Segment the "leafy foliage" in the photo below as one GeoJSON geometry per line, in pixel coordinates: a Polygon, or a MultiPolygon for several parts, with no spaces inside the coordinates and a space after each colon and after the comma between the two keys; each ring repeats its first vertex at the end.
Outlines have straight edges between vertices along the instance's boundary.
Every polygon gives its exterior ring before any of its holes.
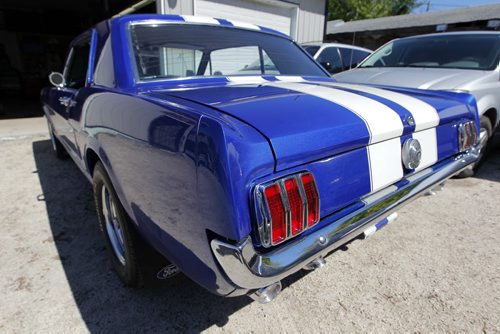
{"type": "Polygon", "coordinates": [[[329,20],[341,19],[345,21],[357,20],[374,18],[397,15],[408,14],[414,9],[422,5],[423,4],[415,0],[329,0],[329,20]]]}

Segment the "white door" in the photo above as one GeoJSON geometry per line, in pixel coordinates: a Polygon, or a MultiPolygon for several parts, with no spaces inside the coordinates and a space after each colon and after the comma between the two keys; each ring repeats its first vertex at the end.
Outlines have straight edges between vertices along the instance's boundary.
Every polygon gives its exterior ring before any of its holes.
{"type": "Polygon", "coordinates": [[[195,0],[194,14],[198,15],[226,19],[255,24],[277,30],[295,38],[296,36],[296,22],[298,13],[298,9],[297,5],[279,1],[268,1],[265,3],[259,1],[245,0],[218,0],[214,1],[206,0],[195,0]]]}

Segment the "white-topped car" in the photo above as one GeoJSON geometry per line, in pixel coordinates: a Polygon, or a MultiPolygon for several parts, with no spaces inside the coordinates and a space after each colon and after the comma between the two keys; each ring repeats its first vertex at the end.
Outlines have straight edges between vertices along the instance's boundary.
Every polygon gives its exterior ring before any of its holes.
{"type": "Polygon", "coordinates": [[[355,67],[364,59],[374,51],[368,49],[356,46],[338,43],[306,43],[301,45],[307,52],[332,74],[333,74],[348,70],[355,67]]]}
{"type": "MultiPolygon", "coordinates": [[[[393,40],[380,48],[362,62],[357,68],[335,75],[334,78],[340,82],[407,87],[436,90],[447,90],[471,93],[476,98],[481,125],[480,138],[483,157],[488,142],[500,120],[500,32],[485,31],[477,32],[459,32],[432,34],[411,37],[393,40]]],[[[463,175],[472,175],[474,170],[470,169],[463,175]]]]}

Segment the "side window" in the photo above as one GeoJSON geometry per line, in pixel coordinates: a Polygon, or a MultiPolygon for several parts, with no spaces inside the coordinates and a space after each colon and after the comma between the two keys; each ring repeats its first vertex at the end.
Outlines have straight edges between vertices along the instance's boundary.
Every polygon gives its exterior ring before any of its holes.
{"type": "Polygon", "coordinates": [[[86,80],[89,57],[90,49],[90,41],[88,40],[79,44],[78,44],[73,47],[70,53],[69,58],[65,72],[65,76],[67,87],[77,89],[85,86],[86,80]]]}
{"type": "Polygon", "coordinates": [[[354,67],[356,66],[363,60],[368,56],[371,54],[369,53],[364,51],[358,50],[354,50],[353,59],[353,63],[352,67],[354,67]]]}
{"type": "Polygon", "coordinates": [[[342,65],[341,60],[339,56],[337,48],[333,47],[328,47],[330,48],[325,48],[320,54],[317,59],[319,63],[323,65],[330,73],[337,73],[341,71],[342,71],[342,65]]]}
{"type": "Polygon", "coordinates": [[[345,48],[339,48],[340,54],[341,52],[342,62],[344,66],[344,70],[347,70],[355,66],[351,66],[354,54],[353,49],[345,48]]]}
{"type": "Polygon", "coordinates": [[[102,50],[97,63],[94,75],[94,80],[95,84],[110,87],[114,87],[115,85],[114,69],[113,62],[111,46],[111,37],[108,37],[102,50]]]}
{"type": "Polygon", "coordinates": [[[365,58],[369,55],[369,53],[364,51],[346,48],[339,48],[344,66],[344,70],[347,70],[355,67],[365,58]]]}

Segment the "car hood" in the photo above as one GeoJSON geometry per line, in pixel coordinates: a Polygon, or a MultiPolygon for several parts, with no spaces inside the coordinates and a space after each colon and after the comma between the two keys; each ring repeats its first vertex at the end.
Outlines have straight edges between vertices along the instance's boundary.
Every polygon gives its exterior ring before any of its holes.
{"type": "Polygon", "coordinates": [[[356,85],[339,84],[330,79],[326,81],[306,80],[302,78],[280,80],[264,79],[259,77],[253,82],[247,77],[244,82],[231,82],[209,86],[186,87],[174,89],[155,90],[147,94],[166,99],[174,97],[205,105],[232,116],[254,127],[269,140],[276,158],[276,169],[280,170],[404,135],[430,128],[442,123],[465,117],[473,119],[474,99],[468,94],[424,91],[392,88],[385,89],[356,85]],[[411,116],[414,123],[407,120],[411,116]]]}
{"type": "Polygon", "coordinates": [[[391,68],[358,68],[348,71],[340,73],[333,77],[340,82],[385,85],[392,86],[407,87],[423,89],[443,90],[458,89],[464,89],[464,86],[469,85],[474,82],[480,80],[492,72],[487,71],[469,70],[434,68],[391,68]]]}

